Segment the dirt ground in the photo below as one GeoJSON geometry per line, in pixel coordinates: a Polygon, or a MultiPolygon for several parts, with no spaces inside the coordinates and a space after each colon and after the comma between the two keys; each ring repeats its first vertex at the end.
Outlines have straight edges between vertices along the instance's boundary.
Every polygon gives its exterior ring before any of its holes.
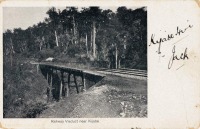
{"type": "Polygon", "coordinates": [[[114,76],[107,76],[100,82],[94,86],[89,88],[86,92],[82,92],[78,94],[75,94],[75,89],[71,89],[71,95],[62,99],[58,102],[55,101],[48,104],[48,109],[44,110],[43,113],[38,116],[40,118],[109,118],[132,117],[147,117],[147,80],[141,80],[125,78],[114,76]]]}

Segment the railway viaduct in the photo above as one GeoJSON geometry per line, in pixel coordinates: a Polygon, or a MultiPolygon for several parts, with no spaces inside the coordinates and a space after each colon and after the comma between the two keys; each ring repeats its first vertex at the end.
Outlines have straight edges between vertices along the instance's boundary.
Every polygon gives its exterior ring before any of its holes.
{"type": "Polygon", "coordinates": [[[37,70],[39,73],[39,69],[40,70],[42,74],[43,74],[47,81],[49,86],[48,85],[47,90],[48,102],[50,99],[51,101],[53,97],[52,93],[54,80],[54,75],[57,75],[59,80],[58,82],[59,82],[57,89],[59,89],[59,100],[63,98],[61,97],[67,96],[68,98],[69,94],[69,91],[71,87],[75,87],[77,93],[81,92],[80,89],[82,89],[82,91],[86,91],[88,87],[86,85],[86,80],[96,83],[103,79],[106,75],[114,75],[124,77],[142,79],[147,79],[147,72],[146,70],[128,69],[114,69],[98,68],[82,69],[70,67],[63,65],[58,65],[51,63],[47,62],[43,62],[37,63],[39,62],[35,62],[31,64],[35,64],[37,66],[37,70]],[[81,78],[81,84],[78,84],[77,79],[77,77],[81,78]],[[71,84],[73,83],[74,85],[71,84]]]}

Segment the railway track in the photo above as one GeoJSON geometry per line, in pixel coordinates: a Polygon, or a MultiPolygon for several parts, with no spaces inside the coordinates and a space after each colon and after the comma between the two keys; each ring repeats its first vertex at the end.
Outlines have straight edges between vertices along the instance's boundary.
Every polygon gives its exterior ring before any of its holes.
{"type": "MultiPolygon", "coordinates": [[[[49,64],[49,62],[48,65],[53,65],[51,66],[58,67],[68,69],[74,70],[77,71],[83,71],[88,74],[92,74],[95,75],[100,74],[115,75],[123,77],[133,78],[142,79],[147,79],[147,70],[131,69],[125,68],[115,69],[101,68],[93,67],[91,68],[90,66],[89,71],[86,67],[86,69],[82,68],[84,69],[80,69],[71,67],[68,67],[64,65],[49,64]],[[95,72],[96,70],[96,74],[95,72]]],[[[33,62],[31,63],[34,64],[47,64],[46,62],[41,63],[33,62]]]]}
{"type": "Polygon", "coordinates": [[[115,69],[99,68],[96,68],[92,69],[100,73],[112,75],[122,76],[123,77],[133,78],[146,79],[147,77],[147,71],[145,70],[131,69],[123,68],[119,69],[115,69]]]}

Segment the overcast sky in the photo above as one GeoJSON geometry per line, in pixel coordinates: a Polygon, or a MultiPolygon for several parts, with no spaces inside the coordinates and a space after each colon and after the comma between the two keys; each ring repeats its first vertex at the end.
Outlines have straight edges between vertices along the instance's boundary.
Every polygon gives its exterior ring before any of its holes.
{"type": "Polygon", "coordinates": [[[49,8],[43,7],[44,8],[38,7],[4,7],[3,10],[3,29],[4,31],[8,29],[19,28],[19,27],[23,29],[29,28],[28,27],[38,23],[41,21],[43,21],[45,17],[49,17],[48,16],[46,13],[49,8]]]}
{"type": "MultiPolygon", "coordinates": [[[[49,16],[45,13],[48,11],[49,7],[4,7],[3,10],[3,30],[5,33],[5,30],[10,29],[19,28],[19,27],[23,29],[27,29],[29,26],[33,26],[35,24],[39,23],[39,22],[44,20],[46,16],[47,17],[49,16]]],[[[107,8],[109,7],[101,7],[99,8],[106,9],[110,9],[114,11],[116,11],[117,7],[107,8]]],[[[61,11],[66,7],[56,7],[56,9],[60,9],[61,11]]],[[[137,7],[132,7],[130,8],[134,9],[137,7]]],[[[126,7],[129,8],[131,7],[126,7]]]]}

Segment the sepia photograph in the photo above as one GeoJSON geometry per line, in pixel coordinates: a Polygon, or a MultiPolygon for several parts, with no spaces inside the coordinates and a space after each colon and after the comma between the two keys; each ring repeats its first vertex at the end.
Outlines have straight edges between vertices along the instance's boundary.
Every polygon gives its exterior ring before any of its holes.
{"type": "Polygon", "coordinates": [[[3,118],[148,118],[148,90],[147,82],[148,78],[147,49],[147,6],[121,6],[117,7],[97,6],[80,7],[63,5],[63,7],[2,7],[3,15],[3,118]]]}

